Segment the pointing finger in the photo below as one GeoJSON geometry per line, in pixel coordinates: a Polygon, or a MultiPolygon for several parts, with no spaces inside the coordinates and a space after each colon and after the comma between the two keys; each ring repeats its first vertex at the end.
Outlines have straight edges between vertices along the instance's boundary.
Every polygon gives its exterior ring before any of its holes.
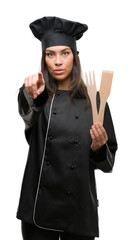
{"type": "Polygon", "coordinates": [[[42,82],[43,78],[43,76],[42,72],[39,72],[38,75],[38,81],[41,82],[42,82]]]}

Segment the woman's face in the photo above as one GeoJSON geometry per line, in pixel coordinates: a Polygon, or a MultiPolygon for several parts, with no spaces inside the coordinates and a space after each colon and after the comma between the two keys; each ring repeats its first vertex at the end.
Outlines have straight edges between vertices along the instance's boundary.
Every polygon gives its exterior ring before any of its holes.
{"type": "Polygon", "coordinates": [[[73,66],[73,61],[74,57],[71,48],[67,46],[51,46],[53,47],[48,47],[46,50],[45,63],[46,61],[47,68],[50,74],[53,78],[57,80],[57,81],[59,85],[62,81],[66,82],[65,81],[69,83],[71,82],[71,74],[73,66]]]}

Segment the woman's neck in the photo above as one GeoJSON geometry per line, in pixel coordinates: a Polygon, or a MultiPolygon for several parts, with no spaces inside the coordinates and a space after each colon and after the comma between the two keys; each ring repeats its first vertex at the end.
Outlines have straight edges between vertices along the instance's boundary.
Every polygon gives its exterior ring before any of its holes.
{"type": "Polygon", "coordinates": [[[58,90],[72,90],[70,88],[71,78],[63,80],[61,80],[57,81],[57,82],[58,88],[57,86],[58,90]]]}

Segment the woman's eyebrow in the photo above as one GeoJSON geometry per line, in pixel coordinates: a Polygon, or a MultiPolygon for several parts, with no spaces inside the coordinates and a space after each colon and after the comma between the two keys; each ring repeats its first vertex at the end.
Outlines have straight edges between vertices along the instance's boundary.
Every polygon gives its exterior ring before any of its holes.
{"type": "Polygon", "coordinates": [[[62,52],[68,50],[70,50],[70,48],[66,48],[62,50],[60,51],[62,52]]]}
{"type": "MultiPolygon", "coordinates": [[[[48,52],[55,53],[56,51],[51,50],[47,49],[46,48],[46,52],[48,52]]],[[[67,50],[70,50],[70,48],[64,48],[66,49],[62,49],[61,52],[63,52],[67,50]]]]}
{"type": "Polygon", "coordinates": [[[54,53],[54,51],[50,50],[46,50],[46,52],[49,52],[54,53]]]}

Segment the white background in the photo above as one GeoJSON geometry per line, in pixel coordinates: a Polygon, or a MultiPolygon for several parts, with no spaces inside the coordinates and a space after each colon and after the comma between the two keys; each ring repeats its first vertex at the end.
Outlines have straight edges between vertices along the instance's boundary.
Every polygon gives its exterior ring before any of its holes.
{"type": "Polygon", "coordinates": [[[4,0],[0,5],[0,77],[0,144],[1,148],[0,169],[0,238],[5,240],[10,239],[17,240],[21,239],[20,221],[16,219],[16,214],[18,203],[22,179],[26,161],[28,148],[24,135],[24,124],[18,113],[17,104],[17,96],[19,87],[23,84],[24,78],[28,75],[36,73],[40,70],[41,48],[40,42],[33,36],[29,27],[29,23],[43,16],[56,16],[88,24],[89,28],[77,45],[80,53],[81,62],[83,71],[94,70],[98,86],[100,82],[102,70],[110,70],[114,71],[114,75],[111,94],[108,100],[110,107],[117,137],[119,148],[116,157],[116,161],[113,173],[107,174],[97,170],[96,174],[99,203],[100,240],[127,239],[133,239],[134,215],[134,197],[133,190],[134,178],[133,174],[134,170],[133,142],[134,126],[133,102],[134,84],[134,11],[133,1],[129,0],[125,1],[116,0],[94,0],[72,1],[61,0],[50,1],[40,0],[36,1],[26,0],[21,1],[17,0],[8,1],[4,0]]]}

